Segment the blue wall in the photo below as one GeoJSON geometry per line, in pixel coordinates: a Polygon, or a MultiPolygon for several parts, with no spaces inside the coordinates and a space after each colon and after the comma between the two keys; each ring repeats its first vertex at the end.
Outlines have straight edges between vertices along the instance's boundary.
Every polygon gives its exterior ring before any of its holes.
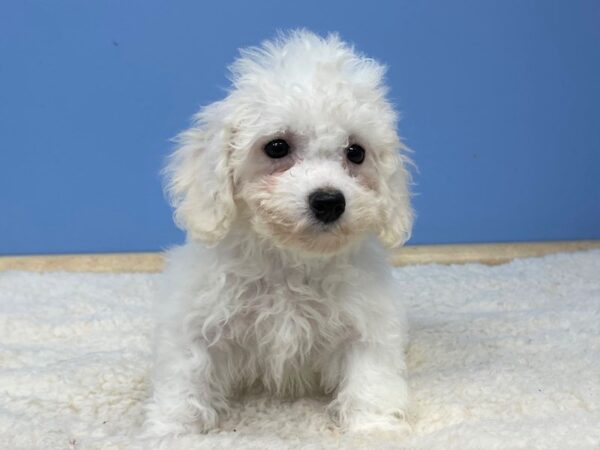
{"type": "Polygon", "coordinates": [[[188,118],[199,106],[220,98],[227,83],[224,72],[239,47],[255,44],[272,35],[276,29],[304,26],[319,32],[336,30],[363,51],[389,64],[393,99],[403,113],[401,130],[417,162],[415,207],[419,215],[411,243],[433,243],[600,238],[600,1],[392,1],[388,2],[312,1],[121,1],[4,1],[0,7],[0,254],[155,250],[182,241],[183,235],[172,225],[171,213],[160,190],[159,168],[171,145],[168,140],[188,124],[188,118]]]}

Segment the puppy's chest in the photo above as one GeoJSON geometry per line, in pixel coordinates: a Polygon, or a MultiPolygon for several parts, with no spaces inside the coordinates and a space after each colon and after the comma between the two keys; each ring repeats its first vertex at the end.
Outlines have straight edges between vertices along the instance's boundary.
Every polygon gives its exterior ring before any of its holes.
{"type": "Polygon", "coordinates": [[[341,299],[336,296],[337,292],[328,292],[306,283],[295,284],[258,282],[247,287],[233,307],[232,314],[223,334],[240,346],[258,355],[263,355],[266,359],[274,357],[286,359],[290,361],[317,357],[333,350],[351,334],[352,326],[348,321],[341,306],[341,299]]]}

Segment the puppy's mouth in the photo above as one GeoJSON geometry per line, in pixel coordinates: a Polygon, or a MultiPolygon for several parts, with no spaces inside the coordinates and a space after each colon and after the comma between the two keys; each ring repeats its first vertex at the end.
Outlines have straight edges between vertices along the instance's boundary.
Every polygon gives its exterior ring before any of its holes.
{"type": "Polygon", "coordinates": [[[295,249],[314,254],[318,254],[327,255],[336,253],[344,249],[349,243],[353,241],[352,234],[347,231],[343,227],[330,225],[320,225],[317,227],[311,228],[301,233],[274,233],[273,236],[279,245],[288,248],[295,249]]]}
{"type": "Polygon", "coordinates": [[[348,236],[352,234],[349,226],[341,221],[338,221],[330,223],[323,223],[317,220],[310,219],[304,233],[309,234],[316,238],[320,236],[326,235],[339,235],[348,236]]]}
{"type": "Polygon", "coordinates": [[[254,228],[263,236],[273,240],[279,247],[297,250],[313,254],[333,254],[342,250],[355,239],[356,232],[346,221],[340,220],[324,223],[307,214],[301,220],[282,220],[281,215],[274,220],[275,216],[268,214],[259,214],[260,220],[254,220],[254,228]]]}

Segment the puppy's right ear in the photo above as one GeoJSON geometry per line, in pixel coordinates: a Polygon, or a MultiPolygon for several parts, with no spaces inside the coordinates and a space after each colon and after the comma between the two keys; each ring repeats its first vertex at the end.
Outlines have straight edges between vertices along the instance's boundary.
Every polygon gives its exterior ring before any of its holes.
{"type": "Polygon", "coordinates": [[[170,157],[164,172],[166,183],[166,191],[172,205],[175,209],[174,218],[177,225],[188,232],[191,238],[210,244],[216,243],[226,235],[236,214],[236,208],[233,196],[233,181],[229,162],[231,150],[230,140],[231,128],[227,126],[223,109],[223,103],[218,102],[203,109],[195,116],[192,127],[179,135],[176,140],[178,146],[170,157]]]}

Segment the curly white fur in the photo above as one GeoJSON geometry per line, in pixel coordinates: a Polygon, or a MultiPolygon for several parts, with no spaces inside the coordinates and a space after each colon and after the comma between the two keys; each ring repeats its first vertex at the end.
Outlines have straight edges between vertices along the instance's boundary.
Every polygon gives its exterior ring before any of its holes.
{"type": "Polygon", "coordinates": [[[157,303],[158,323],[153,394],[147,405],[146,430],[154,435],[176,435],[196,430],[206,431],[217,426],[219,416],[227,412],[229,399],[250,389],[262,389],[279,396],[331,395],[330,414],[346,430],[401,426],[407,403],[404,354],[406,324],[382,246],[398,247],[409,237],[412,222],[404,150],[396,132],[396,114],[387,100],[383,66],[357,53],[333,34],[324,39],[306,31],[297,31],[243,52],[231,68],[233,87],[225,99],[204,108],[196,116],[193,126],[179,136],[179,144],[166,169],[169,193],[174,206],[176,222],[188,232],[188,243],[168,253],[163,289],[157,303]],[[340,190],[346,199],[346,210],[335,223],[326,226],[315,221],[307,202],[309,193],[325,188],[340,190]],[[279,159],[269,159],[262,148],[275,137],[290,142],[291,154],[279,159]],[[357,143],[366,149],[365,161],[359,165],[347,161],[344,148],[357,143]]]}

